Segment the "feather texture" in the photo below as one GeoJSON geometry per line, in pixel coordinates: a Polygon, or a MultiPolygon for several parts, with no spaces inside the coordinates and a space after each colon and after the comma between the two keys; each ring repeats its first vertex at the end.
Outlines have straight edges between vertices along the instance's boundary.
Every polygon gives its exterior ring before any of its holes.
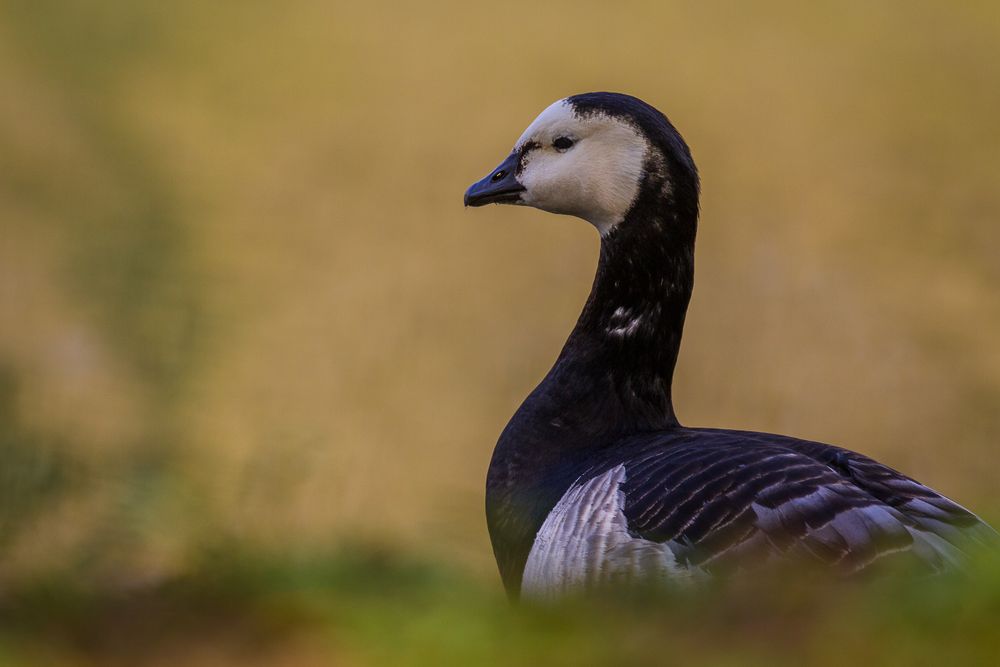
{"type": "Polygon", "coordinates": [[[671,433],[630,439],[624,443],[626,458],[601,472],[588,471],[574,482],[550,512],[536,535],[525,569],[521,593],[531,598],[547,598],[570,590],[634,578],[651,578],[681,583],[785,559],[826,566],[851,576],[885,560],[907,561],[933,573],[961,564],[967,548],[989,541],[991,530],[970,512],[927,487],[871,459],[832,446],[761,433],[700,429],[680,429],[671,433]]]}
{"type": "Polygon", "coordinates": [[[694,278],[694,247],[699,211],[699,177],[686,142],[662,113],[634,97],[606,92],[572,96],[550,107],[518,142],[524,147],[544,147],[561,135],[578,139],[572,151],[545,150],[551,168],[544,193],[528,178],[518,202],[543,207],[534,198],[557,192],[573,199],[548,209],[594,219],[596,185],[576,189],[582,167],[591,179],[630,184],[629,197],[620,197],[613,225],[602,226],[600,258],[591,294],[555,365],[515,413],[496,444],[487,479],[486,506],[491,542],[507,592],[544,599],[580,588],[639,577],[681,583],[790,559],[816,564],[847,576],[903,560],[934,573],[956,566],[974,544],[994,544],[996,534],[972,513],[926,486],[863,455],[829,445],[772,434],[682,427],[674,415],[672,380],[694,278]],[[566,156],[582,156],[588,146],[608,157],[596,171],[566,156]]]}

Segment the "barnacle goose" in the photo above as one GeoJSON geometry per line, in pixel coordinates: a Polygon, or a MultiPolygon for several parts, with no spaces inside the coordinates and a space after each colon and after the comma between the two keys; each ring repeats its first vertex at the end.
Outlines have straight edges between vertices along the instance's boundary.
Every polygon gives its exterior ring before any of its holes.
{"type": "Polygon", "coordinates": [[[519,408],[499,438],[488,470],[486,504],[489,532],[503,582],[510,596],[543,599],[608,583],[650,577],[666,582],[689,582],[769,563],[805,561],[847,576],[901,557],[932,573],[951,568],[965,557],[966,543],[989,543],[996,533],[972,513],[924,485],[861,454],[829,445],[773,434],[680,426],[672,408],[671,383],[693,282],[694,248],[699,207],[699,178],[687,144],[663,114],[635,97],[610,93],[587,93],[559,100],[543,111],[525,130],[504,162],[465,192],[466,207],[505,202],[580,217],[592,223],[601,234],[600,258],[591,294],[555,365],[519,408]]]}

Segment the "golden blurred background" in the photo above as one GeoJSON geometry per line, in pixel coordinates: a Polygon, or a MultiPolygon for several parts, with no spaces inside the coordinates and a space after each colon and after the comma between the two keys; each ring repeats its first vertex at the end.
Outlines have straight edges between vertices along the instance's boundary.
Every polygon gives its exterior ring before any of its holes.
{"type": "Polygon", "coordinates": [[[359,543],[420,555],[498,587],[482,509],[485,472],[496,437],[521,400],[550,367],[588,292],[598,249],[597,234],[578,220],[522,209],[462,210],[462,191],[503,158],[525,125],[552,100],[589,89],[631,92],[665,111],[692,147],[704,184],[697,280],[674,391],[681,423],[779,432],[840,444],[880,458],[998,521],[994,453],[1000,434],[1000,9],[997,2],[751,3],[616,2],[388,3],[2,0],[0,12],[0,581],[4,586],[55,571],[131,587],[182,574],[203,550],[224,545],[295,557],[359,543]]]}

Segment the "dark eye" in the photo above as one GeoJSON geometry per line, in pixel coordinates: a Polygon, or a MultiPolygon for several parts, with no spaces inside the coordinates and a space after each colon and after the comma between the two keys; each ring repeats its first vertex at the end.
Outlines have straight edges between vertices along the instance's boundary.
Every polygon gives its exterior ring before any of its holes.
{"type": "Polygon", "coordinates": [[[564,137],[559,137],[554,140],[552,146],[558,150],[566,150],[570,148],[574,145],[574,140],[568,137],[562,136],[564,137]]]}

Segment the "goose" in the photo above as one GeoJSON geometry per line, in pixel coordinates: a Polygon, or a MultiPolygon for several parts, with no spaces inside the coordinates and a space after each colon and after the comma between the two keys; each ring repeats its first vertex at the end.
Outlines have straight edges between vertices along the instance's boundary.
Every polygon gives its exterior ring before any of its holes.
{"type": "Polygon", "coordinates": [[[626,94],[595,92],[565,97],[549,106],[527,127],[503,162],[464,193],[464,205],[513,204],[583,218],[600,232],[600,255],[591,293],[555,364],[511,418],[495,446],[486,481],[486,513],[491,543],[504,586],[510,597],[543,600],[598,587],[650,579],[670,586],[720,579],[767,564],[780,570],[794,562],[808,564],[842,578],[875,571],[874,564],[905,562],[931,574],[957,568],[968,556],[970,544],[992,543],[995,532],[970,511],[924,485],[864,455],[832,445],[777,434],[681,426],[672,405],[672,380],[693,283],[694,248],[699,209],[699,177],[689,148],[667,117],[649,104],[626,94]]]}

